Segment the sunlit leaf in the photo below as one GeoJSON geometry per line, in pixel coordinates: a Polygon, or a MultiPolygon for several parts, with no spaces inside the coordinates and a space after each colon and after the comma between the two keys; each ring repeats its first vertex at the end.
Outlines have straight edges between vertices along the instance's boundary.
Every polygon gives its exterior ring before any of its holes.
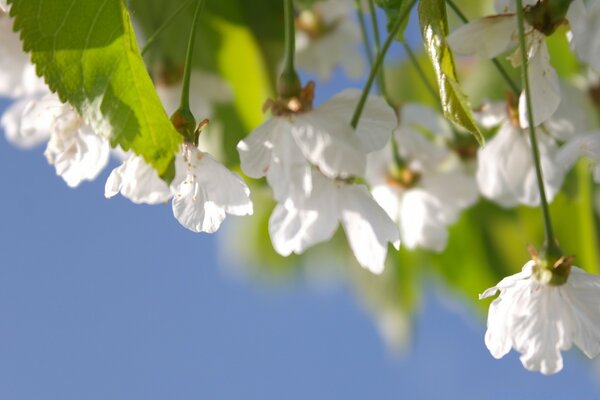
{"type": "Polygon", "coordinates": [[[52,90],[57,92],[62,101],[72,104],[97,133],[110,139],[112,146],[120,145],[125,150],[133,149],[137,154],[142,155],[166,180],[173,177],[173,160],[181,138],[172,126],[158,98],[139,51],[127,10],[121,0],[92,0],[82,1],[60,0],[47,1],[39,0],[13,0],[11,13],[15,18],[15,28],[20,32],[25,50],[31,52],[31,59],[52,90]]]}

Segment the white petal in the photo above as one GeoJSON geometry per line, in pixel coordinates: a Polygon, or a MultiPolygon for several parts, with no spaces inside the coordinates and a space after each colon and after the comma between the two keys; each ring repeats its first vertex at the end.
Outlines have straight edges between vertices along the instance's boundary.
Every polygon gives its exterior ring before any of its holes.
{"type": "Polygon", "coordinates": [[[498,102],[496,103],[486,103],[482,106],[480,110],[476,110],[473,114],[477,122],[481,125],[486,128],[491,128],[497,126],[504,121],[507,117],[507,106],[506,102],[498,102]]]}
{"type": "Polygon", "coordinates": [[[249,190],[241,178],[213,159],[209,154],[193,149],[189,154],[190,171],[184,182],[179,185],[173,199],[172,206],[174,215],[181,224],[192,231],[212,233],[218,230],[227,213],[235,215],[249,215],[253,213],[252,204],[249,198],[249,190]]]}
{"type": "Polygon", "coordinates": [[[479,192],[476,181],[472,176],[467,174],[459,168],[441,173],[431,173],[423,175],[421,179],[421,185],[428,193],[436,198],[440,204],[440,219],[447,225],[454,223],[462,210],[471,206],[477,201],[479,192]]]}
{"type": "MultiPolygon", "coordinates": [[[[551,117],[556,111],[561,101],[561,95],[560,86],[557,73],[551,65],[549,58],[548,50],[545,42],[540,42],[537,50],[529,61],[528,66],[528,73],[531,92],[531,100],[534,124],[536,126],[542,123],[551,117]]],[[[519,114],[520,124],[523,128],[527,128],[529,124],[527,116],[527,110],[525,93],[524,90],[519,99],[519,114]]],[[[544,41],[543,36],[537,40],[544,41]]]]}
{"type": "Polygon", "coordinates": [[[75,187],[85,180],[94,180],[106,165],[109,159],[110,149],[108,141],[95,133],[89,126],[84,123],[74,110],[70,110],[57,119],[52,127],[53,131],[50,140],[44,153],[49,163],[54,165],[57,175],[61,176],[70,187],[75,187]]]}
{"type": "Polygon", "coordinates": [[[273,191],[274,199],[279,202],[283,202],[288,198],[296,199],[305,197],[309,195],[312,189],[311,166],[306,160],[292,135],[287,132],[279,136],[276,147],[272,150],[271,163],[267,173],[267,180],[273,191]]]}
{"type": "Polygon", "coordinates": [[[237,147],[240,157],[242,171],[248,176],[254,178],[260,178],[266,175],[271,161],[271,152],[279,135],[289,135],[291,130],[290,122],[285,117],[274,117],[269,119],[262,124],[243,140],[238,143],[237,147]]]}
{"type": "Polygon", "coordinates": [[[398,228],[381,207],[375,201],[364,186],[354,185],[345,185],[340,188],[341,216],[343,226],[346,233],[346,237],[359,264],[374,273],[378,274],[383,272],[388,242],[392,243],[398,250],[400,239],[398,228]]]}
{"type": "Polygon", "coordinates": [[[8,6],[6,0],[0,0],[0,10],[3,12],[7,12],[8,10],[8,6]]]}
{"type": "Polygon", "coordinates": [[[139,156],[132,155],[123,164],[112,171],[107,180],[105,187],[105,197],[110,198],[120,192],[125,197],[137,204],[158,204],[167,202],[171,196],[171,191],[168,185],[159,176],[155,169],[149,165],[139,156]]]}
{"type": "Polygon", "coordinates": [[[438,136],[446,138],[452,138],[452,132],[445,118],[438,112],[429,107],[413,103],[408,103],[402,106],[400,120],[401,126],[410,126],[426,130],[434,136],[438,136]]]}
{"type": "MultiPolygon", "coordinates": [[[[368,96],[356,130],[356,134],[363,144],[367,152],[370,152],[381,149],[387,144],[391,136],[392,132],[397,127],[397,118],[392,108],[379,96],[368,96]]],[[[335,96],[331,99],[320,106],[317,111],[321,115],[336,119],[350,123],[351,118],[361,96],[361,91],[354,89],[347,89],[335,96]]]]}
{"type": "Polygon", "coordinates": [[[516,37],[513,33],[517,30],[516,17],[513,15],[495,15],[472,21],[462,26],[451,33],[447,38],[449,44],[453,51],[458,54],[469,55],[477,55],[484,58],[493,58],[509,50],[517,45],[516,37]]]}
{"type": "Polygon", "coordinates": [[[313,179],[313,188],[309,197],[300,202],[288,201],[283,205],[277,205],[269,221],[269,231],[274,248],[280,255],[287,256],[293,253],[300,254],[315,244],[329,240],[335,232],[339,223],[338,198],[339,198],[337,184],[315,171],[313,179]]]}
{"type": "Polygon", "coordinates": [[[428,193],[419,189],[412,189],[405,192],[402,198],[399,220],[403,245],[410,249],[421,247],[437,251],[442,251],[446,246],[448,235],[446,224],[442,220],[443,216],[441,210],[441,205],[439,201],[428,193]]]}
{"type": "Polygon", "coordinates": [[[299,147],[307,160],[319,168],[322,173],[331,178],[358,176],[363,175],[366,167],[366,150],[349,124],[348,124],[316,110],[295,116],[292,128],[292,133],[299,147]]]}
{"type": "Polygon", "coordinates": [[[13,103],[4,113],[0,119],[0,123],[5,132],[7,140],[16,146],[25,149],[32,148],[45,142],[50,138],[50,129],[56,117],[62,112],[63,108],[59,102],[59,108],[53,107],[57,104],[53,96],[49,96],[53,98],[48,102],[46,97],[40,99],[33,97],[26,97],[13,103]]]}

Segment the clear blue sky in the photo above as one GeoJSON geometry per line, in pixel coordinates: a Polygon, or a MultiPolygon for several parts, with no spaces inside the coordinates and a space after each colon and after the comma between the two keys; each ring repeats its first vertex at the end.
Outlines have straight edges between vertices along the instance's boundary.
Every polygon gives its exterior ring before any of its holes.
{"type": "MultiPolygon", "coordinates": [[[[484,321],[430,287],[421,313],[416,319],[413,345],[401,358],[388,353],[371,319],[346,289],[340,286],[324,292],[299,281],[276,289],[231,277],[218,254],[219,237],[192,233],[182,228],[172,216],[169,206],[137,206],[120,197],[107,201],[102,194],[107,171],[95,182],[70,190],[45,161],[42,148],[26,152],[15,149],[6,142],[2,132],[0,142],[0,302],[0,400],[18,400],[301,399],[533,399],[596,399],[600,393],[599,372],[575,350],[567,352],[564,372],[549,378],[525,371],[514,353],[499,362],[490,356],[483,343],[484,321]]],[[[350,83],[340,78],[318,91],[321,101],[350,83]]],[[[0,102],[0,112],[8,103],[0,102]]]]}

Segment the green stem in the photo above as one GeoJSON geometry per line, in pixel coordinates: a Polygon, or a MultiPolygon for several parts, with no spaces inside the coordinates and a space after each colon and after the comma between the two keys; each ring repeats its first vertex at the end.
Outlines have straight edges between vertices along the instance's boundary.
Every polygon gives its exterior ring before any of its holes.
{"type": "Polygon", "coordinates": [[[355,129],[356,129],[369,94],[370,90],[381,67],[385,58],[386,54],[400,29],[403,25],[403,21],[407,18],[416,1],[417,0],[409,0],[409,6],[405,8],[403,13],[399,15],[397,20],[394,24],[387,37],[380,52],[378,53],[370,72],[368,79],[362,92],[361,96],[353,114],[350,125],[355,129]]]}
{"type": "Polygon", "coordinates": [[[190,82],[193,56],[195,44],[196,32],[199,20],[199,16],[205,2],[205,0],[198,0],[193,17],[192,27],[191,27],[186,55],[182,88],[181,98],[179,110],[185,110],[189,112],[189,102],[190,82]]]}
{"type": "Polygon", "coordinates": [[[361,31],[361,35],[363,40],[368,61],[370,66],[372,67],[374,61],[373,50],[371,44],[369,40],[364,13],[361,4],[361,0],[356,0],[355,4],[357,15],[357,19],[358,19],[361,31]]]}
{"type": "Polygon", "coordinates": [[[187,6],[191,3],[191,0],[187,0],[178,7],[175,12],[168,17],[162,24],[147,40],[141,51],[142,57],[146,53],[160,35],[171,23],[185,8],[187,6]]]}
{"type": "MultiPolygon", "coordinates": [[[[368,0],[369,11],[371,18],[371,23],[373,32],[375,47],[375,54],[379,53],[381,49],[381,44],[380,35],[376,13],[376,9],[375,7],[374,0],[368,0]]],[[[381,91],[385,98],[388,98],[385,90],[385,79],[384,72],[383,68],[380,68],[377,78],[378,85],[381,91]]]]}
{"type": "Polygon", "coordinates": [[[295,69],[294,61],[295,53],[295,20],[294,15],[293,0],[283,0],[284,4],[284,40],[285,46],[284,51],[283,68],[279,78],[277,90],[280,97],[286,99],[298,96],[301,90],[301,86],[299,77],[295,69]]]}
{"type": "Polygon", "coordinates": [[[412,64],[420,78],[426,87],[429,93],[440,107],[441,103],[438,92],[431,83],[427,77],[425,72],[421,66],[415,54],[410,46],[407,42],[402,42],[405,50],[412,64]]]}
{"type": "Polygon", "coordinates": [[[540,197],[543,218],[545,230],[545,241],[546,253],[554,255],[554,253],[560,254],[560,250],[556,241],[552,225],[549,208],[544,186],[543,174],[541,166],[540,156],[535,129],[532,110],[531,95],[528,73],[528,60],[524,24],[524,16],[522,0],[516,0],[516,4],[518,24],[519,48],[522,61],[521,66],[522,78],[522,82],[524,86],[527,115],[529,127],[529,135],[532,153],[540,197]]]}
{"type": "MultiPolygon", "coordinates": [[[[520,90],[517,85],[512,79],[506,70],[497,58],[492,58],[491,60],[495,67],[501,75],[511,89],[513,91],[517,94],[519,94],[520,90]]],[[[468,23],[469,21],[463,12],[458,7],[453,0],[446,0],[446,2],[463,23],[468,23]]]]}

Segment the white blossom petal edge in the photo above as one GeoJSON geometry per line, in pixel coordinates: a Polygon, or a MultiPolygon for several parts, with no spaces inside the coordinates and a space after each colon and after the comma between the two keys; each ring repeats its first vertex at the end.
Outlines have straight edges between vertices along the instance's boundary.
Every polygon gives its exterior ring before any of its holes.
{"type": "Polygon", "coordinates": [[[558,286],[547,285],[538,281],[533,274],[535,262],[530,260],[524,266],[521,272],[505,278],[496,285],[480,295],[480,299],[490,297],[500,290],[500,295],[490,305],[485,343],[494,358],[501,358],[513,348],[521,354],[520,360],[526,369],[544,374],[558,373],[563,367],[562,351],[568,350],[575,343],[590,359],[600,354],[600,308],[597,303],[600,298],[600,276],[590,274],[575,266],[571,267],[569,278],[565,284],[558,286]]]}
{"type": "Polygon", "coordinates": [[[253,214],[253,205],[249,197],[250,191],[244,182],[240,177],[212,158],[209,154],[205,153],[190,145],[185,145],[184,154],[187,165],[187,178],[176,188],[172,204],[174,216],[184,226],[192,231],[213,233],[218,229],[225,218],[227,213],[240,216],[253,214]]]}

